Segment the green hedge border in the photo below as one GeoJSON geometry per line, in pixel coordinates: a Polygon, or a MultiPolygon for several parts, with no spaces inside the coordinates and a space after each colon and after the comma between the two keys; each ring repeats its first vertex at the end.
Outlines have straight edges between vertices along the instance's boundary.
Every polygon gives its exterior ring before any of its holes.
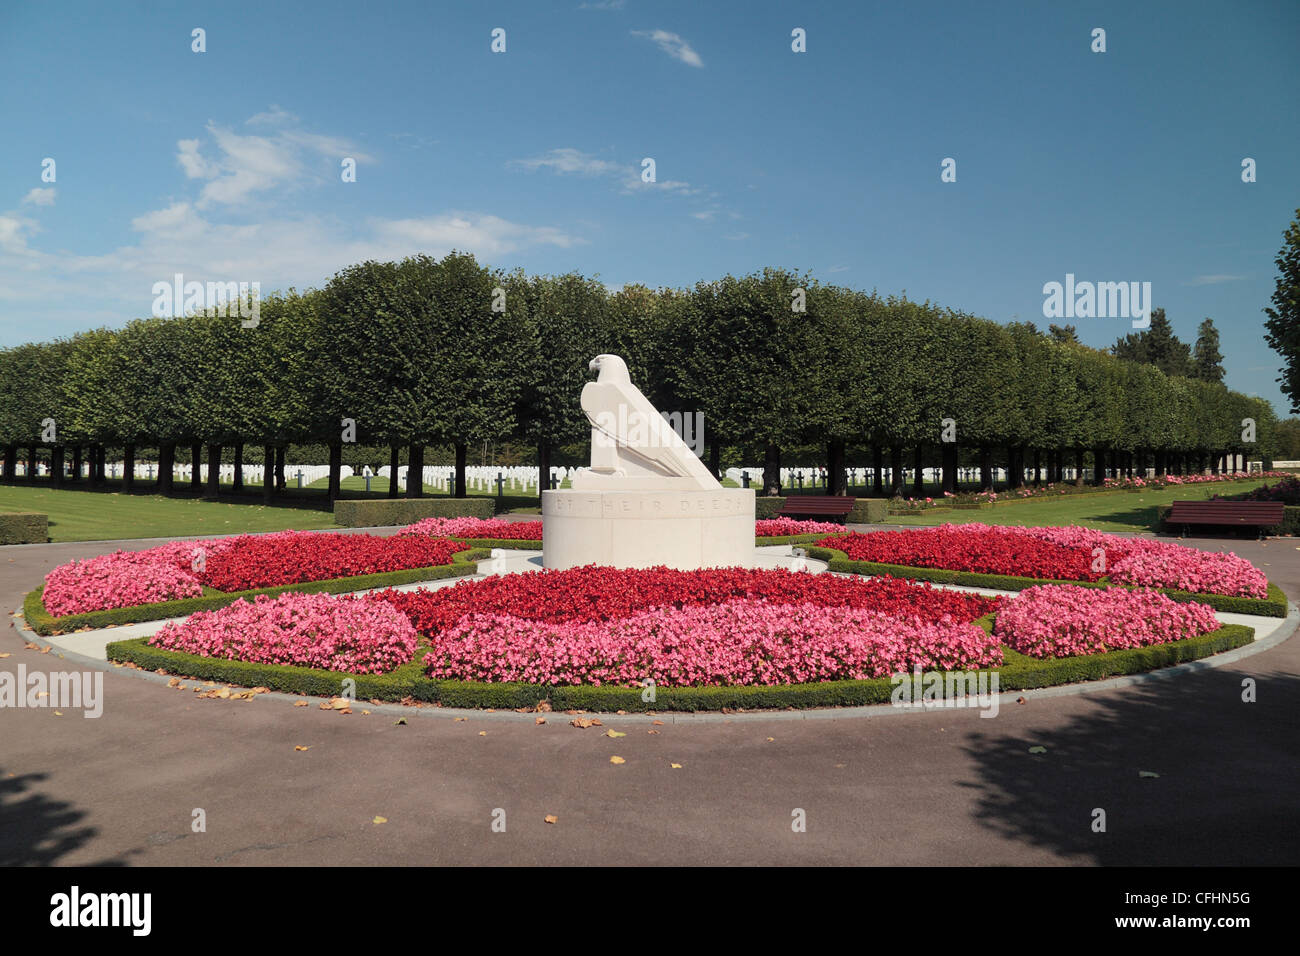
{"type": "MultiPolygon", "coordinates": [[[[1096,588],[1119,587],[1134,590],[1140,586],[1112,583],[1105,579],[1095,582],[1035,578],[897,565],[851,560],[841,549],[810,547],[807,555],[827,562],[830,571],[866,575],[899,577],[936,583],[1014,591],[1019,591],[1035,585],[1056,584],[1096,588]]],[[[1285,617],[1288,610],[1287,598],[1279,587],[1269,580],[1267,598],[1261,599],[1190,592],[1173,589],[1154,589],[1178,602],[1196,602],[1208,605],[1218,611],[1272,617],[1285,617]]]]}
{"type": "Polygon", "coordinates": [[[472,549],[453,554],[451,564],[292,584],[237,592],[213,592],[200,597],[54,617],[46,609],[43,603],[43,585],[28,593],[24,600],[24,618],[28,626],[40,635],[49,636],[57,632],[66,633],[86,628],[96,629],[184,616],[200,611],[222,608],[241,599],[263,595],[275,596],[286,593],[337,593],[470,575],[476,572],[476,562],[488,556],[484,550],[472,549]]]}
{"type": "Polygon", "coordinates": [[[0,513],[0,545],[45,543],[49,540],[48,529],[48,515],[43,513],[17,512],[0,513]]]}
{"type": "MultiPolygon", "coordinates": [[[[355,680],[357,700],[398,701],[408,699],[459,708],[530,709],[545,699],[554,711],[578,710],[608,712],[748,710],[858,706],[889,702],[895,685],[887,678],[773,686],[658,688],[654,702],[644,702],[641,688],[543,685],[430,680],[422,675],[423,646],[413,661],[383,675],[352,674],[301,667],[247,663],[156,649],[146,645],[147,637],[108,644],[107,655],[110,660],[134,664],[142,669],[202,680],[315,696],[339,695],[345,679],[355,680]]],[[[1240,625],[1226,625],[1211,633],[1176,642],[1073,658],[1037,660],[1004,648],[1004,665],[997,670],[1000,691],[1031,689],[1139,673],[1207,657],[1251,643],[1254,629],[1240,625]]],[[[978,622],[991,628],[991,616],[978,622]]]]}

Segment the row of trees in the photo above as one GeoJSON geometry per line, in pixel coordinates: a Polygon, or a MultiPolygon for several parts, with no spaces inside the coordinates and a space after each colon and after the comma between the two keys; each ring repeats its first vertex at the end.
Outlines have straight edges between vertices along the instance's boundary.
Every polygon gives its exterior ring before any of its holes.
{"type": "Polygon", "coordinates": [[[710,464],[717,470],[723,445],[763,458],[767,493],[777,493],[782,450],[812,444],[824,449],[833,492],[843,492],[843,470],[852,449],[863,449],[879,480],[887,457],[897,492],[903,466],[942,461],[947,486],[954,486],[959,447],[972,450],[990,486],[995,460],[1008,465],[1015,485],[1030,462],[1057,479],[1065,466],[1093,464],[1096,476],[1153,465],[1160,472],[1199,469],[1226,453],[1267,454],[1274,421],[1270,406],[1207,380],[1167,374],[1151,364],[1124,360],[1024,323],[1002,325],[951,309],[819,283],[812,276],[775,269],[674,290],[627,286],[612,294],[601,282],[579,275],[533,276],[490,269],[456,252],[440,260],[420,255],[395,263],[366,262],[342,270],[323,289],[262,299],[256,328],[234,316],[207,314],[133,321],[120,330],[95,329],[63,340],[0,350],[0,441],[8,480],[19,456],[47,447],[60,475],[65,454],[90,459],[92,475],[102,479],[105,448],[121,449],[128,473],[137,448],[157,448],[164,494],[178,453],[219,463],[225,449],[261,446],[282,465],[288,443],[320,442],[331,448],[331,497],[339,494],[338,470],[345,442],[387,447],[419,469],[426,445],[455,448],[457,494],[463,495],[467,449],[484,441],[509,441],[534,446],[545,476],[555,448],[586,440],[590,430],[577,402],[591,356],[609,351],[626,357],[634,380],[663,411],[703,412],[710,464]]]}

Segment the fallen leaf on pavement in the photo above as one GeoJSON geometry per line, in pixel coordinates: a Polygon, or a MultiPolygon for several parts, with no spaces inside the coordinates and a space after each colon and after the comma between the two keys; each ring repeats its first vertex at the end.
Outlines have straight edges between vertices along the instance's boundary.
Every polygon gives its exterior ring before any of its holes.
{"type": "Polygon", "coordinates": [[[310,746],[297,745],[294,749],[299,752],[304,752],[310,749],[310,746]]]}
{"type": "Polygon", "coordinates": [[[546,815],[543,820],[548,824],[554,824],[558,822],[558,817],[554,815],[546,815]]]}
{"type": "Polygon", "coordinates": [[[618,765],[619,764],[624,764],[625,762],[624,758],[615,755],[610,757],[610,763],[618,765]]]}

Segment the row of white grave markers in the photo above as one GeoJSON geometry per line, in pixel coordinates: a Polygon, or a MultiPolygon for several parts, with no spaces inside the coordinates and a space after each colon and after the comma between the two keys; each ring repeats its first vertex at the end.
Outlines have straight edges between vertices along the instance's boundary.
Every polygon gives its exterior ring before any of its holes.
{"type": "MultiPolygon", "coordinates": [[[[514,466],[472,465],[466,467],[467,492],[497,494],[499,477],[503,480],[502,493],[509,495],[537,495],[538,469],[534,466],[514,466]]],[[[783,488],[802,488],[825,487],[825,470],[821,467],[782,467],[780,471],[783,488]]],[[[286,483],[291,487],[305,487],[329,476],[328,464],[304,465],[285,464],[286,483]]],[[[445,464],[423,467],[424,485],[449,495],[454,487],[454,468],[445,464]]],[[[725,469],[725,477],[743,487],[747,475],[750,487],[762,489],[763,469],[759,467],[732,468],[725,469]]],[[[1245,461],[1244,456],[1229,456],[1223,467],[1230,471],[1262,471],[1262,461],[1245,461]]],[[[864,467],[848,468],[850,487],[865,487],[873,483],[873,469],[864,467]]],[[[243,479],[247,485],[263,484],[263,465],[244,464],[243,479]]],[[[550,469],[554,487],[561,487],[572,478],[576,468],[555,466],[550,469]]],[[[136,462],[134,472],[137,479],[150,480],[156,479],[157,467],[154,462],[136,462]]],[[[192,470],[190,463],[176,462],[173,471],[174,480],[183,484],[191,480],[192,470]]],[[[386,465],[373,474],[372,490],[384,490],[387,484],[389,469],[386,465]]],[[[979,468],[958,468],[958,479],[962,482],[979,481],[979,468]]],[[[942,475],[940,468],[923,468],[924,481],[939,485],[942,475]]],[[[222,483],[232,483],[234,476],[234,464],[223,464],[218,467],[222,483]]],[[[122,478],[123,468],[119,461],[106,464],[107,476],[112,479],[122,478]]],[[[345,465],[341,467],[341,478],[361,477],[363,473],[345,465]]],[[[16,464],[16,477],[27,477],[27,461],[21,458],[16,464]]],[[[408,466],[399,466],[399,486],[405,491],[408,466]]],[[[1003,484],[1007,479],[1006,468],[994,468],[994,479],[1003,484]]],[[[37,476],[49,476],[49,466],[40,461],[37,465],[37,476]]],[[[1275,468],[1300,467],[1300,462],[1273,462],[1275,468]]],[[[1064,481],[1074,481],[1075,468],[1064,467],[1064,481]]],[[[903,467],[904,482],[912,482],[915,469],[903,467]]],[[[209,470],[205,462],[200,469],[200,479],[206,482],[209,470]]],[[[82,462],[82,477],[89,476],[89,462],[82,462]]],[[[1154,477],[1154,469],[1147,468],[1145,477],[1154,477]]],[[[886,466],[882,475],[887,479],[890,471],[886,466]]]]}

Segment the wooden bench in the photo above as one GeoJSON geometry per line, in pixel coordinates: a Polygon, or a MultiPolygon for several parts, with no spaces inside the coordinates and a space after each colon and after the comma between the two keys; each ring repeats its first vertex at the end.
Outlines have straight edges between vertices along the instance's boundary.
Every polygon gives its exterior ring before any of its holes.
{"type": "Polygon", "coordinates": [[[786,498],[784,505],[778,513],[778,517],[837,520],[839,523],[846,524],[848,515],[853,509],[856,499],[852,497],[842,496],[815,496],[793,495],[786,498]]]}
{"type": "Polygon", "coordinates": [[[1202,501],[1176,500],[1172,504],[1166,524],[1182,527],[1184,537],[1188,527],[1194,525],[1208,525],[1258,528],[1261,539],[1265,530],[1280,525],[1284,518],[1284,503],[1278,502],[1211,500],[1202,501]]]}

